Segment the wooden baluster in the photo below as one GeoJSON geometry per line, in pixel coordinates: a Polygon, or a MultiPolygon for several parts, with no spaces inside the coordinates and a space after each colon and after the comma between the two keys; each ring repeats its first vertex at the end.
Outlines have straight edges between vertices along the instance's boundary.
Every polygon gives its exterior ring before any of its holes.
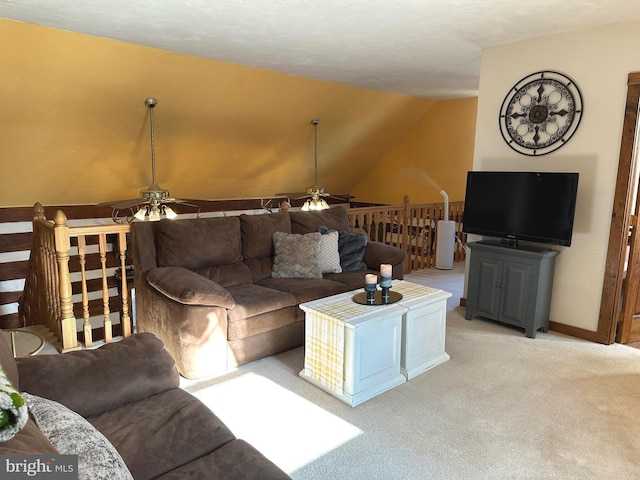
{"type": "Polygon", "coordinates": [[[354,231],[357,225],[357,214],[349,212],[349,217],[348,215],[349,221],[350,231],[354,231]]]}
{"type": "Polygon", "coordinates": [[[126,270],[126,248],[127,244],[125,231],[118,234],[118,241],[121,264],[121,291],[122,311],[121,322],[122,336],[126,338],[131,335],[131,326],[129,310],[128,290],[128,286],[126,270]]]}
{"type": "Polygon", "coordinates": [[[32,280],[29,295],[29,299],[33,301],[33,302],[30,308],[30,319],[29,324],[35,324],[37,318],[39,322],[43,322],[47,325],[46,319],[40,309],[40,298],[42,289],[39,280],[39,274],[42,255],[41,232],[36,222],[34,220],[34,247],[31,253],[32,260],[30,261],[34,262],[34,271],[32,274],[32,280]]]}
{"type": "Polygon", "coordinates": [[[404,207],[402,223],[403,223],[401,244],[403,249],[407,252],[407,257],[405,263],[405,270],[408,274],[412,271],[413,267],[411,260],[410,238],[410,234],[409,230],[411,221],[411,207],[409,201],[409,196],[405,194],[404,199],[404,207]]]}
{"type": "Polygon", "coordinates": [[[406,228],[406,237],[408,257],[410,258],[410,269],[413,270],[419,268],[419,264],[416,262],[416,258],[414,234],[415,224],[414,220],[415,216],[415,209],[409,205],[409,215],[406,221],[405,230],[406,228]]]}
{"type": "Polygon", "coordinates": [[[369,229],[369,239],[371,240],[375,240],[376,238],[376,231],[377,229],[375,219],[375,215],[373,212],[371,215],[371,219],[369,229]]]}
{"type": "Polygon", "coordinates": [[[60,332],[62,337],[61,342],[63,351],[78,348],[77,338],[76,321],[73,312],[72,295],[69,268],[69,255],[70,247],[69,228],[66,223],[67,218],[62,211],[58,210],[55,215],[54,220],[54,231],[55,249],[57,265],[57,282],[60,302],[60,332]]]}
{"type": "Polygon", "coordinates": [[[415,246],[414,250],[415,254],[415,260],[416,268],[420,269],[424,268],[425,251],[424,247],[425,243],[424,237],[426,232],[423,231],[423,222],[421,216],[422,208],[416,207],[413,212],[413,231],[414,229],[415,246]]]}
{"type": "Polygon", "coordinates": [[[55,280],[49,277],[49,270],[50,252],[45,230],[42,227],[39,231],[40,240],[38,257],[37,274],[38,279],[36,283],[38,287],[37,299],[38,313],[48,327],[57,337],[61,342],[61,336],[57,322],[57,317],[54,319],[48,302],[51,291],[54,287],[51,283],[55,280]]]}
{"type": "Polygon", "coordinates": [[[437,242],[437,223],[439,219],[438,209],[435,205],[429,208],[430,212],[431,224],[433,228],[431,229],[429,243],[432,247],[430,250],[430,254],[428,260],[428,268],[433,268],[435,264],[436,251],[438,247],[437,242]]]}
{"type": "Polygon", "coordinates": [[[425,224],[427,228],[427,234],[425,238],[426,245],[426,249],[424,261],[423,268],[428,268],[432,267],[431,260],[433,257],[433,252],[435,247],[434,228],[437,226],[428,207],[424,207],[423,212],[425,224]]]}
{"type": "Polygon", "coordinates": [[[92,330],[89,318],[90,317],[89,310],[89,303],[87,287],[86,272],[86,239],[84,235],[77,236],[79,262],[81,273],[82,306],[83,316],[83,323],[84,343],[86,348],[92,346],[92,330]]]}
{"type": "Polygon", "coordinates": [[[102,278],[103,309],[104,321],[103,319],[104,335],[104,339],[105,343],[110,343],[112,340],[112,328],[110,315],[109,300],[106,265],[106,253],[107,249],[106,234],[100,232],[99,237],[99,252],[101,264],[102,278]]]}
{"type": "MultiPolygon", "coordinates": [[[[460,225],[459,222],[459,210],[455,207],[451,207],[451,215],[450,219],[455,222],[455,229],[454,234],[457,239],[460,238],[460,233],[459,229],[460,225]]],[[[454,240],[454,262],[459,261],[460,255],[459,242],[456,240],[454,240]]]]}
{"type": "Polygon", "coordinates": [[[47,285],[44,309],[47,313],[52,329],[56,334],[62,344],[63,336],[62,317],[62,309],[58,271],[56,247],[55,230],[52,236],[48,230],[45,234],[46,255],[45,260],[44,277],[45,285],[47,285]]]}
{"type": "Polygon", "coordinates": [[[416,223],[416,249],[419,257],[418,262],[418,268],[420,269],[424,268],[428,249],[428,237],[429,231],[424,207],[415,209],[416,223]]]}

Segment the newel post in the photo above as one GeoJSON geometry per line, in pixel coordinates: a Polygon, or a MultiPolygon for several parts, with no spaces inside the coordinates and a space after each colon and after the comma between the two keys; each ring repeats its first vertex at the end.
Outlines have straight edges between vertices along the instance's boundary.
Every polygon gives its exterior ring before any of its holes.
{"type": "Polygon", "coordinates": [[[58,272],[59,291],[61,314],[60,323],[62,339],[61,340],[61,346],[63,351],[77,348],[76,320],[73,313],[72,294],[69,267],[69,259],[70,245],[69,228],[66,222],[67,218],[61,210],[57,210],[54,219],[54,233],[56,257],[58,272]]]}

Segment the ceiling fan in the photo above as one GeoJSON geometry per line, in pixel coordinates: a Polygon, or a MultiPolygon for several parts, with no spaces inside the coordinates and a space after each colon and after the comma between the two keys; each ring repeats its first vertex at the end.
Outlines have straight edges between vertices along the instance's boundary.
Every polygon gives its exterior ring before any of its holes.
{"type": "Polygon", "coordinates": [[[328,209],[330,207],[325,198],[333,198],[344,201],[346,198],[339,196],[333,196],[326,192],[324,187],[318,185],[317,175],[318,171],[317,144],[317,127],[319,123],[319,118],[316,117],[311,120],[314,130],[314,184],[306,188],[306,193],[301,195],[297,194],[276,194],[279,195],[285,195],[289,197],[296,195],[300,195],[294,199],[298,200],[307,198],[300,210],[304,211],[328,209]]]}
{"type": "Polygon", "coordinates": [[[154,121],[153,110],[157,103],[157,99],[149,96],[144,103],[149,109],[150,126],[152,181],[151,185],[145,189],[140,191],[141,197],[137,198],[113,202],[104,202],[97,206],[103,206],[107,205],[112,207],[112,219],[117,223],[132,222],[134,218],[142,221],[146,220],[153,221],[157,221],[164,217],[171,219],[175,218],[178,214],[168,205],[173,204],[181,204],[197,209],[196,214],[199,215],[200,207],[188,201],[171,197],[169,191],[160,187],[156,182],[155,154],[154,133],[154,121]],[[120,217],[120,211],[130,209],[131,216],[120,217]]]}

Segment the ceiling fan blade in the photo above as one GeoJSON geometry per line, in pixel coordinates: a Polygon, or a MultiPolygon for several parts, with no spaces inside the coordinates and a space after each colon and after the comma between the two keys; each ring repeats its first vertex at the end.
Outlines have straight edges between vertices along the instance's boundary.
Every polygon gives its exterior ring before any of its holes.
{"type": "Polygon", "coordinates": [[[176,205],[185,206],[193,208],[200,210],[201,207],[198,205],[183,201],[178,201],[180,202],[175,202],[176,205]]]}
{"type": "Polygon", "coordinates": [[[148,203],[148,200],[144,198],[139,198],[135,199],[132,199],[120,201],[112,202],[103,202],[102,204],[98,204],[98,206],[109,206],[115,209],[121,209],[128,208],[146,203],[148,203]]]}
{"type": "Polygon", "coordinates": [[[304,192],[290,192],[288,193],[278,193],[274,196],[279,197],[285,197],[289,199],[296,200],[304,198],[310,198],[311,194],[304,192]]]}
{"type": "Polygon", "coordinates": [[[323,194],[325,195],[323,196],[330,198],[343,201],[348,202],[352,196],[348,194],[340,195],[323,194]]]}
{"type": "Polygon", "coordinates": [[[97,207],[101,207],[108,206],[110,207],[115,204],[118,203],[129,201],[130,200],[114,200],[116,201],[111,201],[101,202],[95,205],[97,207]]]}

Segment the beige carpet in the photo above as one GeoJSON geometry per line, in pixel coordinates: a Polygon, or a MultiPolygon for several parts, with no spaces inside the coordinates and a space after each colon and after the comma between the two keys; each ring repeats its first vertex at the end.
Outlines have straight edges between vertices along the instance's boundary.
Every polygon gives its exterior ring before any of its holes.
{"type": "Polygon", "coordinates": [[[453,292],[448,306],[446,350],[452,357],[449,361],[353,409],[297,377],[303,365],[303,348],[297,349],[247,365],[224,377],[196,382],[184,380],[182,387],[200,397],[239,436],[255,446],[297,480],[370,479],[640,479],[640,350],[616,344],[607,346],[586,342],[552,332],[538,334],[535,340],[526,338],[523,331],[475,317],[472,321],[463,320],[464,309],[458,306],[463,286],[462,265],[451,271],[431,270],[409,275],[406,279],[453,292]]]}

